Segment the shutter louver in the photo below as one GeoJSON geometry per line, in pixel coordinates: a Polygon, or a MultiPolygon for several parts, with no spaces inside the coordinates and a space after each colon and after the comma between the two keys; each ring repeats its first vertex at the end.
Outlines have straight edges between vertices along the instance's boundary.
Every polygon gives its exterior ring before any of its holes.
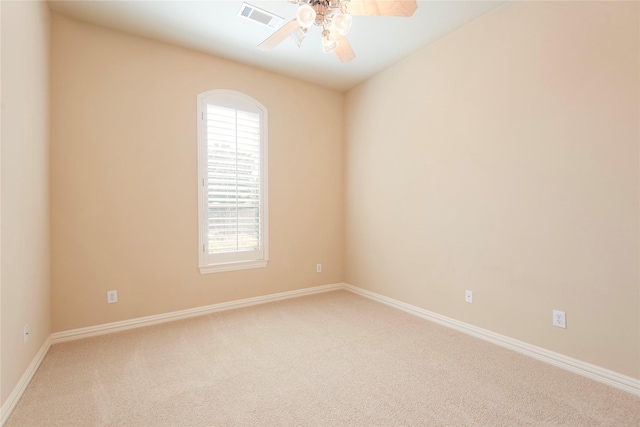
{"type": "Polygon", "coordinates": [[[207,253],[214,254],[254,251],[260,250],[261,163],[260,136],[260,114],[208,104],[206,108],[206,130],[207,152],[206,174],[207,180],[206,188],[207,218],[207,253]]]}

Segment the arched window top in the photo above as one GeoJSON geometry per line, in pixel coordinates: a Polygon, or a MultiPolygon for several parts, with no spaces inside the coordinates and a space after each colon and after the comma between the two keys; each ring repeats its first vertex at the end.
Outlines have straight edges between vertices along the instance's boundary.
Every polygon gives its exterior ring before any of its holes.
{"type": "Polygon", "coordinates": [[[226,107],[229,108],[239,109],[245,111],[260,111],[266,114],[267,110],[265,106],[253,97],[238,91],[222,89],[215,89],[200,93],[198,96],[198,103],[204,102],[226,107]]]}

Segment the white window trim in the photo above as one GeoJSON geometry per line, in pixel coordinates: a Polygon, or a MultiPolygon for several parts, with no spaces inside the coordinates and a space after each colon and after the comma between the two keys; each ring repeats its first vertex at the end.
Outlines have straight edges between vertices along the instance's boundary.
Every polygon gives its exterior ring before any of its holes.
{"type": "Polygon", "coordinates": [[[269,259],[268,254],[268,115],[266,107],[256,100],[249,96],[240,92],[228,90],[211,90],[198,94],[197,99],[197,118],[198,170],[198,239],[199,269],[201,274],[257,268],[266,267],[269,259]],[[216,104],[238,109],[244,106],[259,110],[261,115],[261,142],[260,146],[261,162],[261,206],[260,215],[262,256],[256,259],[242,260],[242,252],[225,254],[229,256],[218,256],[218,258],[227,258],[223,262],[210,263],[206,251],[208,230],[207,225],[207,207],[206,129],[204,116],[206,103],[212,97],[216,98],[216,104]]]}

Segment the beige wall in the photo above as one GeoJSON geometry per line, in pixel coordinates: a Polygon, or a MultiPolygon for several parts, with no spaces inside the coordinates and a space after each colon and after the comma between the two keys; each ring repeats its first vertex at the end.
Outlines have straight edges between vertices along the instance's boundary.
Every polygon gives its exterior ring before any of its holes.
{"type": "Polygon", "coordinates": [[[343,195],[342,136],[343,94],[197,52],[119,33],[52,14],[52,161],[52,330],[59,331],[342,281],[343,195]],[[197,191],[196,94],[211,89],[230,89],[244,92],[266,105],[269,115],[269,264],[267,268],[201,275],[197,267],[197,191]],[[106,304],[106,291],[118,289],[118,304],[106,304]],[[316,263],[323,263],[323,273],[316,273],[316,263]]]}
{"type": "Polygon", "coordinates": [[[345,278],[348,283],[487,329],[637,378],[640,372],[639,197],[640,86],[639,2],[517,2],[506,4],[400,62],[346,94],[345,278]],[[567,311],[567,330],[552,327],[552,309],[567,311]],[[464,303],[464,289],[474,290],[474,304],[464,303]]]}
{"type": "Polygon", "coordinates": [[[43,344],[50,334],[49,219],[49,13],[45,2],[13,2],[1,1],[1,89],[2,119],[0,156],[1,160],[1,258],[0,273],[1,293],[1,400],[3,404],[43,344]],[[23,324],[30,324],[30,339],[23,345],[23,324]]]}
{"type": "Polygon", "coordinates": [[[40,4],[2,2],[2,132],[1,171],[2,403],[51,331],[71,329],[260,295],[343,281],[634,377],[640,377],[639,168],[639,3],[512,3],[495,10],[387,70],[346,94],[346,121],[342,122],[343,94],[192,51],[121,34],[53,14],[51,64],[51,216],[48,204],[48,11],[40,4]],[[270,262],[267,268],[200,276],[197,269],[196,94],[216,87],[243,91],[268,106],[270,118],[270,262]],[[551,309],[567,311],[568,329],[551,327],[551,309]],[[51,314],[49,310],[49,216],[51,220],[51,314]],[[120,302],[106,305],[106,290],[118,289],[120,302]],[[22,345],[22,324],[31,324],[31,340],[22,345]],[[474,290],[474,304],[463,303],[463,289],[474,290]],[[323,274],[314,273],[317,262],[323,263],[323,274]]]}

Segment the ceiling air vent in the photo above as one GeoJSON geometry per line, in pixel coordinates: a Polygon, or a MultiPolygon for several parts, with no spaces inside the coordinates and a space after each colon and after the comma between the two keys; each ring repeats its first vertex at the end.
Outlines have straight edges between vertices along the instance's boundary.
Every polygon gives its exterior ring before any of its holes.
{"type": "Polygon", "coordinates": [[[254,21],[267,26],[271,28],[278,28],[282,23],[284,19],[283,18],[249,4],[243,3],[238,14],[238,15],[250,20],[254,21]]]}

